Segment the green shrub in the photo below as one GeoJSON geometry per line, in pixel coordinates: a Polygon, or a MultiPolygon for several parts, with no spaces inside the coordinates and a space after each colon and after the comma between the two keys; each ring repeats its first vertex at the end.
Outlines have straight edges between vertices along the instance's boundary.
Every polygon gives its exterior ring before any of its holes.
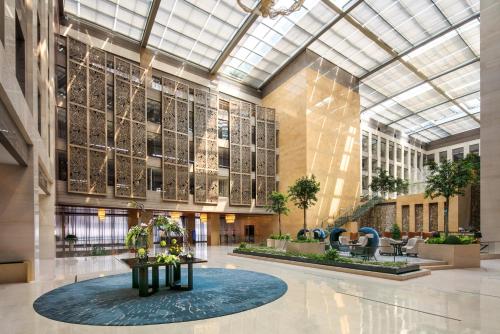
{"type": "Polygon", "coordinates": [[[247,249],[247,243],[243,242],[240,243],[238,248],[241,249],[247,249]]]}
{"type": "Polygon", "coordinates": [[[444,238],[440,237],[434,237],[427,239],[426,243],[429,244],[443,244],[444,242],[444,238]]]}
{"type": "Polygon", "coordinates": [[[394,223],[391,228],[390,232],[391,232],[392,239],[397,240],[401,239],[401,230],[398,224],[394,223]]]}
{"type": "Polygon", "coordinates": [[[445,239],[444,244],[456,245],[461,244],[462,244],[462,240],[457,236],[454,235],[450,235],[445,239]]]}
{"type": "Polygon", "coordinates": [[[340,257],[338,250],[334,249],[328,249],[330,250],[326,251],[324,257],[325,259],[335,261],[339,259],[340,257]]]}
{"type": "Polygon", "coordinates": [[[461,237],[460,237],[462,245],[463,244],[471,244],[475,242],[475,238],[471,236],[463,236],[461,237]]]}

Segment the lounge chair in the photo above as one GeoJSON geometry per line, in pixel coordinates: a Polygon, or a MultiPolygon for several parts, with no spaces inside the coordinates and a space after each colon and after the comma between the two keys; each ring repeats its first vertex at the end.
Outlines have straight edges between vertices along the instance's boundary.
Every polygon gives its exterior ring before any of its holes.
{"type": "Polygon", "coordinates": [[[386,237],[382,237],[380,240],[379,250],[379,254],[382,255],[393,255],[394,253],[394,249],[392,245],[395,241],[394,239],[386,237]]]}
{"type": "Polygon", "coordinates": [[[402,248],[404,253],[408,256],[413,256],[418,257],[418,248],[419,244],[424,243],[424,240],[419,237],[415,237],[410,239],[409,238],[407,245],[402,248]]]}

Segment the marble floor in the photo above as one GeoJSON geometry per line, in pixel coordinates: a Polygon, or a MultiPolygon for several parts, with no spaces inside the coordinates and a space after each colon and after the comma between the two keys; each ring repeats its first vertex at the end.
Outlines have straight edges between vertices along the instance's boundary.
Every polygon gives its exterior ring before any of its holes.
{"type": "Polygon", "coordinates": [[[81,334],[86,333],[166,333],[217,334],[240,333],[282,333],[287,334],[302,333],[350,333],[500,333],[500,323],[498,319],[500,308],[500,260],[482,261],[481,268],[471,269],[434,271],[432,275],[404,282],[398,282],[296,266],[228,256],[229,247],[201,247],[196,250],[199,256],[208,257],[207,267],[237,268],[265,272],[282,278],[288,285],[288,291],[282,298],[258,308],[232,315],[200,321],[171,324],[136,327],[100,327],[70,324],[49,320],[33,312],[32,303],[40,295],[59,286],[79,280],[129,271],[127,267],[114,256],[60,259],[40,263],[41,279],[35,283],[0,285],[0,333],[18,334],[59,333],[81,334]]]}

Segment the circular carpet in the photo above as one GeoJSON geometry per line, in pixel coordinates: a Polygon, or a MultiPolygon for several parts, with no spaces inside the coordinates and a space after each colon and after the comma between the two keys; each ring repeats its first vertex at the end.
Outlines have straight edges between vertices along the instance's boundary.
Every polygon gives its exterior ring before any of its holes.
{"type": "MultiPolygon", "coordinates": [[[[194,268],[194,289],[190,291],[177,291],[164,288],[148,297],[138,297],[138,289],[131,289],[131,273],[122,274],[92,279],[71,284],[55,289],[39,297],[33,304],[35,311],[48,318],[59,321],[79,324],[98,325],[127,326],[170,323],[206,319],[240,312],[261,306],[280,298],[287,290],[287,284],[279,278],[269,275],[251,271],[214,268],[198,269],[194,268]]],[[[160,286],[164,286],[165,273],[160,270],[160,286]]],[[[183,271],[182,279],[186,278],[187,273],[183,271]]]]}

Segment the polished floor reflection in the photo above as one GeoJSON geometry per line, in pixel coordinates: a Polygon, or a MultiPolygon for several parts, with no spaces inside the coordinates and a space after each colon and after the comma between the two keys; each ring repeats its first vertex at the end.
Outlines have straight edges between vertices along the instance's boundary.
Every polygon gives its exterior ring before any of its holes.
{"type": "MultiPolygon", "coordinates": [[[[405,282],[397,282],[333,272],[228,256],[229,247],[199,247],[197,252],[208,257],[209,262],[205,266],[211,267],[234,268],[265,272],[281,278],[288,284],[288,292],[281,298],[271,303],[249,311],[213,319],[173,324],[136,327],[98,327],[98,333],[155,333],[159,331],[171,333],[215,334],[238,333],[368,333],[372,334],[387,333],[500,333],[498,314],[500,307],[500,260],[483,261],[480,269],[434,271],[432,275],[405,282]]],[[[56,287],[79,280],[128,271],[127,267],[115,258],[109,257],[66,258],[39,264],[43,280],[29,284],[0,285],[0,318],[3,333],[96,333],[96,326],[72,325],[47,319],[35,313],[31,305],[38,296],[56,287]]]]}

